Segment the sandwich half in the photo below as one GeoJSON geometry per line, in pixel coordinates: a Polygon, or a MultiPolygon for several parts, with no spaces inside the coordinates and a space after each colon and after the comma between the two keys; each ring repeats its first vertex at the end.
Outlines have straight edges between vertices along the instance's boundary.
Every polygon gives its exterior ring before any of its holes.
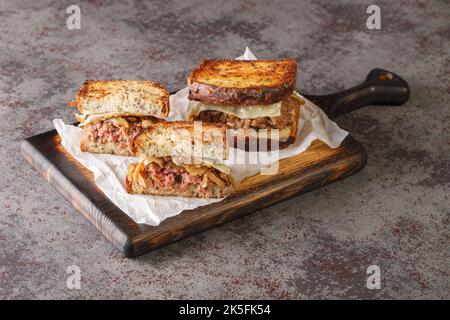
{"type": "Polygon", "coordinates": [[[126,181],[126,189],[128,193],[139,194],[173,196],[204,198],[222,198],[231,193],[234,181],[227,166],[216,164],[192,164],[174,163],[172,157],[147,157],[139,163],[136,163],[129,166],[126,181]]]}
{"type": "Polygon", "coordinates": [[[141,156],[142,160],[129,166],[125,184],[127,193],[205,198],[222,198],[232,192],[234,182],[229,168],[223,164],[223,160],[227,159],[228,151],[225,128],[222,126],[181,121],[177,122],[169,122],[156,124],[136,138],[136,146],[137,154],[141,156]]]}
{"type": "Polygon", "coordinates": [[[79,112],[76,116],[80,127],[84,128],[80,146],[82,151],[97,153],[106,153],[120,155],[134,155],[134,139],[153,124],[161,122],[169,115],[169,93],[167,89],[156,82],[145,80],[117,80],[101,81],[87,80],[79,90],[75,101],[71,102],[69,106],[77,106],[79,112]]]}
{"type": "Polygon", "coordinates": [[[204,60],[190,75],[188,79],[189,94],[188,98],[193,101],[197,101],[191,112],[189,119],[224,125],[231,131],[232,145],[249,150],[251,141],[258,142],[258,150],[263,143],[269,148],[283,148],[296,140],[300,107],[304,102],[295,92],[297,64],[294,59],[283,59],[281,60],[257,60],[253,61],[237,60],[204,60]]]}

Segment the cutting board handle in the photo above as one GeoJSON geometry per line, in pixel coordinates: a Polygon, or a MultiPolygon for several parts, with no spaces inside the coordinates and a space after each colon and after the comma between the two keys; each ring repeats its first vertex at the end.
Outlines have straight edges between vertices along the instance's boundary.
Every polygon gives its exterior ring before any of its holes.
{"type": "Polygon", "coordinates": [[[410,94],[410,88],[406,81],[396,74],[386,70],[376,68],[371,71],[363,83],[355,87],[339,92],[323,96],[302,94],[309,100],[320,106],[331,119],[369,105],[387,105],[400,106],[408,101],[410,94]]]}

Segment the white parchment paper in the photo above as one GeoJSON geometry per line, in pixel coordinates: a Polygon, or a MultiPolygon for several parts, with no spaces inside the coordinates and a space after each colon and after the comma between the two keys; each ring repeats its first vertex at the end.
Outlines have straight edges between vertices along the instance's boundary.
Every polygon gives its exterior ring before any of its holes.
{"type": "MultiPolygon", "coordinates": [[[[185,210],[191,209],[216,202],[223,199],[201,199],[182,197],[172,197],[141,195],[129,195],[125,189],[125,180],[128,166],[134,162],[138,162],[137,158],[113,155],[93,154],[80,151],[80,144],[82,129],[65,123],[60,119],[56,119],[52,122],[61,138],[61,143],[66,150],[84,166],[93,172],[95,182],[110,200],[136,222],[156,226],[167,218],[178,214],[185,210]]],[[[338,147],[348,133],[340,128],[326,116],[320,108],[302,97],[306,102],[301,108],[298,127],[299,129],[296,141],[285,149],[275,152],[265,154],[253,153],[231,148],[229,158],[225,163],[231,167],[231,172],[236,181],[240,181],[245,177],[258,173],[269,174],[274,171],[264,171],[269,166],[276,171],[276,161],[296,155],[306,150],[315,139],[319,139],[332,148],[338,147]]],[[[188,116],[191,102],[187,99],[188,90],[185,88],[170,96],[170,112],[168,120],[185,120],[188,116]]],[[[247,47],[244,54],[236,59],[251,60],[257,59],[247,47]]]]}

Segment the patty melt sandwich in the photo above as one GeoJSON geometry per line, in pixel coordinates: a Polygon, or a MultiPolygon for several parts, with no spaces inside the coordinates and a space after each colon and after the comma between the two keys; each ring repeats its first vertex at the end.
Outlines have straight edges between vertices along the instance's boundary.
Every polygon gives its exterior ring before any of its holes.
{"type": "Polygon", "coordinates": [[[234,182],[229,168],[222,163],[228,157],[228,147],[226,136],[225,127],[196,122],[168,122],[156,124],[136,138],[137,153],[141,156],[142,160],[129,166],[126,181],[126,189],[128,193],[173,196],[208,198],[221,198],[231,193],[234,182]]]}
{"type": "Polygon", "coordinates": [[[282,60],[257,60],[253,61],[233,60],[204,60],[190,75],[188,79],[189,94],[188,98],[193,101],[198,101],[193,108],[189,119],[224,125],[233,132],[231,136],[239,148],[244,145],[247,150],[250,138],[259,139],[259,147],[262,142],[274,146],[270,142],[275,139],[281,149],[296,140],[300,106],[304,102],[294,93],[296,81],[297,62],[293,59],[284,59],[282,60]]]}
{"type": "Polygon", "coordinates": [[[106,153],[120,155],[135,155],[134,142],[135,138],[147,128],[167,117],[169,112],[169,91],[163,86],[155,82],[146,80],[121,80],[101,81],[87,80],[78,91],[76,101],[70,102],[69,106],[77,106],[80,113],[76,117],[84,131],[81,141],[81,150],[94,153],[106,153]]]}

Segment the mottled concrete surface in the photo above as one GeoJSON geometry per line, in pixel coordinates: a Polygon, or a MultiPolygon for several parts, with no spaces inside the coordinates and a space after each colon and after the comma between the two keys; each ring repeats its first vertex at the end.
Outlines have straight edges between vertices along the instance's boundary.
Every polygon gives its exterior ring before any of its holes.
{"type": "Polygon", "coordinates": [[[374,1],[251,1],[167,1],[163,4],[140,1],[82,1],[82,30],[68,30],[65,23],[67,6],[77,1],[12,1],[0,0],[0,114],[2,178],[0,184],[0,298],[277,298],[450,298],[450,107],[450,1],[375,1],[382,9],[382,30],[366,30],[366,6],[374,1]],[[366,168],[352,177],[285,202],[133,260],[124,258],[55,190],[19,156],[19,145],[23,138],[52,129],[52,118],[73,121],[72,111],[65,107],[85,78],[149,78],[161,81],[173,89],[183,87],[188,70],[204,57],[236,57],[247,44],[261,58],[294,57],[299,61],[298,87],[305,93],[327,93],[360,83],[372,67],[382,67],[398,73],[409,82],[412,92],[410,101],[403,107],[369,107],[339,118],[338,123],[364,144],[370,156],[366,168]],[[377,263],[382,269],[382,290],[366,289],[366,267],[377,263]],[[82,290],[67,290],[66,285],[66,267],[78,264],[82,273],[82,290]]]}

